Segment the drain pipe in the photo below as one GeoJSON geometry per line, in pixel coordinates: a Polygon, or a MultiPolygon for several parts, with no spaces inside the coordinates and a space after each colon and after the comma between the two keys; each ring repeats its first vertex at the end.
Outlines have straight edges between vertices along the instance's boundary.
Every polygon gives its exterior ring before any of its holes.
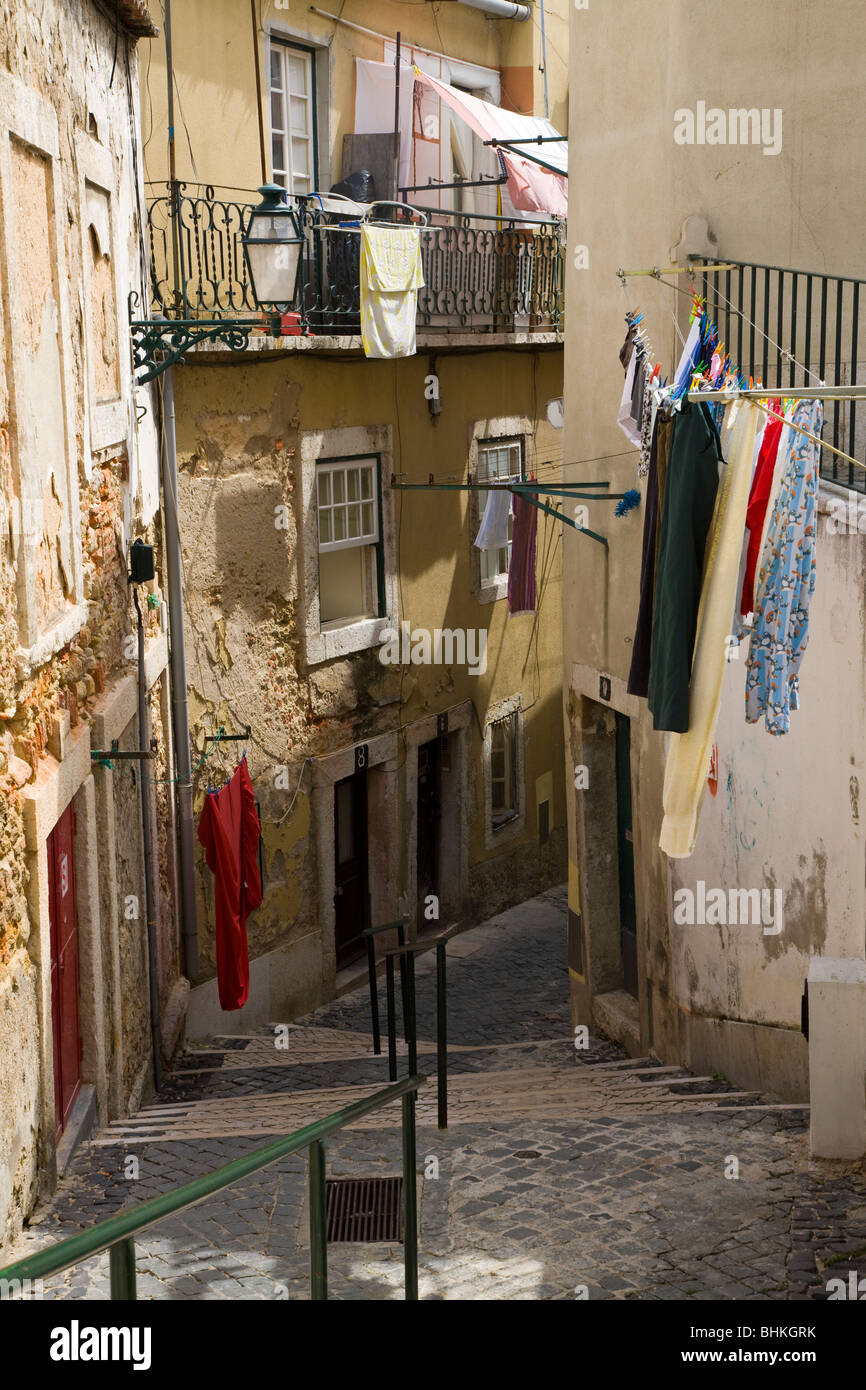
{"type": "Polygon", "coordinates": [[[498,18],[512,19],[522,23],[530,18],[531,10],[527,4],[515,3],[511,0],[458,0],[459,3],[498,18]]]}
{"type": "Polygon", "coordinates": [[[169,615],[171,684],[177,801],[179,820],[179,842],[184,949],[184,967],[187,978],[194,984],[198,974],[197,910],[195,880],[195,850],[186,663],[185,656],[183,587],[178,505],[178,488],[173,371],[170,366],[162,375],[162,459],[163,511],[169,615]]]}
{"type": "MultiPolygon", "coordinates": [[[[145,890],[146,935],[148,963],[150,1018],[154,1085],[157,1094],[162,1090],[162,1057],[159,1009],[159,991],[154,882],[153,830],[151,825],[149,779],[146,770],[147,763],[142,763],[139,774],[145,890]]],[[[139,746],[142,753],[150,748],[150,726],[146,684],[143,619],[137,588],[133,583],[133,596],[137,619],[138,686],[137,695],[139,746]]]]}

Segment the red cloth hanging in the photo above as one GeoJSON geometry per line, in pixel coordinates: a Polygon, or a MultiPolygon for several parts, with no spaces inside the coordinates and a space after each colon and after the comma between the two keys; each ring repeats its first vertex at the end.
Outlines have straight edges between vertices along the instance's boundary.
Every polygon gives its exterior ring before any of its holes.
{"type": "Polygon", "coordinates": [[[246,926],[247,915],[263,901],[258,856],[260,829],[252,783],[244,757],[227,784],[217,791],[208,793],[198,826],[198,837],[205,850],[206,861],[215,878],[217,975],[220,1005],[225,1013],[245,1005],[249,992],[249,963],[246,926]]]}
{"type": "MultiPolygon", "coordinates": [[[[741,614],[745,616],[752,612],[754,607],[754,584],[765,517],[773,481],[774,471],[783,424],[783,420],[771,415],[765,428],[750,493],[746,516],[746,528],[749,533],[746,564],[740,603],[741,614]]],[[[770,407],[774,412],[781,413],[781,401],[770,402],[770,407]]]]}

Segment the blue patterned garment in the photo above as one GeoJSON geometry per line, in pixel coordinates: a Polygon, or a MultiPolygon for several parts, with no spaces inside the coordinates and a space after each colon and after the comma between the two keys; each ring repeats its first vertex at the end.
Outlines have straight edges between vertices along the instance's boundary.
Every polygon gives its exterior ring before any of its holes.
{"type": "MultiPolygon", "coordinates": [[[[816,575],[816,511],[818,494],[820,446],[800,432],[786,431],[788,438],[781,480],[759,564],[754,622],[747,663],[746,692],[746,722],[755,723],[764,713],[768,730],[776,736],[789,732],[791,711],[799,706],[799,668],[808,640],[808,613],[816,575]]],[[[799,401],[791,421],[819,437],[824,420],[821,401],[799,401]]]]}

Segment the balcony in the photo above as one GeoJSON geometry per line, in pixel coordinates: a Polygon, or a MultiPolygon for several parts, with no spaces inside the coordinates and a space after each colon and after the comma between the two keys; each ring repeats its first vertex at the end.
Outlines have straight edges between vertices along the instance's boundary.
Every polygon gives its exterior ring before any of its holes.
{"type": "MultiPolygon", "coordinates": [[[[563,328],[565,227],[559,222],[529,222],[430,210],[430,224],[420,229],[425,286],[418,295],[417,328],[420,335],[486,334],[532,336],[561,334],[563,328]]],[[[241,239],[258,195],[251,191],[202,187],[194,194],[183,185],[149,185],[147,228],[150,252],[151,313],[178,320],[210,320],[250,316],[252,322],[262,318],[254,301],[241,239]]],[[[348,339],[360,334],[359,299],[360,228],[356,221],[323,212],[311,198],[296,200],[306,240],[301,269],[301,290],[297,306],[301,334],[348,339]]]]}

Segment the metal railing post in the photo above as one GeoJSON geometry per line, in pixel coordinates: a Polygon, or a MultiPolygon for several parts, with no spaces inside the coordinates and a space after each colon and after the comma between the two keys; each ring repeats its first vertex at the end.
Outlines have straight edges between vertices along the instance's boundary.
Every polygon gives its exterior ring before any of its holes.
{"type": "Polygon", "coordinates": [[[396,1015],[394,964],[393,956],[389,954],[386,958],[386,983],[387,1005],[389,1078],[392,1082],[397,1080],[396,1025],[396,1015]]]}
{"type": "Polygon", "coordinates": [[[410,950],[407,954],[406,965],[408,1005],[407,1010],[407,1034],[409,1075],[414,1076],[417,1072],[417,1034],[416,1011],[415,978],[415,960],[414,951],[410,950]]]}
{"type": "Polygon", "coordinates": [[[416,1162],[415,1093],[403,1095],[402,1102],[403,1177],[403,1219],[405,1300],[418,1301],[418,1264],[416,1162]]]}
{"type": "Polygon", "coordinates": [[[128,1238],[118,1242],[109,1248],[110,1286],[110,1298],[114,1301],[137,1301],[135,1253],[135,1243],[133,1238],[128,1238]]]}
{"type": "Polygon", "coordinates": [[[376,956],[374,939],[371,934],[367,939],[368,970],[374,1054],[378,1056],[381,1052],[380,1019],[379,1014],[377,980],[376,973],[376,956]]]}
{"type": "Polygon", "coordinates": [[[311,1301],[327,1301],[327,1226],[326,1203],[325,1149],[322,1140],[316,1140],[309,1147],[309,1213],[311,1301]]]}
{"type": "MultiPolygon", "coordinates": [[[[409,1040],[408,1027],[408,1003],[407,980],[402,955],[399,962],[402,1004],[404,1027],[404,1040],[407,1044],[409,1040]]],[[[403,925],[398,925],[397,931],[399,947],[405,946],[405,931],[403,925]]]]}
{"type": "Polygon", "coordinates": [[[440,941],[436,945],[437,999],[437,1103],[438,1111],[437,1124],[439,1129],[447,1129],[447,1026],[446,965],[446,942],[440,941]]]}

